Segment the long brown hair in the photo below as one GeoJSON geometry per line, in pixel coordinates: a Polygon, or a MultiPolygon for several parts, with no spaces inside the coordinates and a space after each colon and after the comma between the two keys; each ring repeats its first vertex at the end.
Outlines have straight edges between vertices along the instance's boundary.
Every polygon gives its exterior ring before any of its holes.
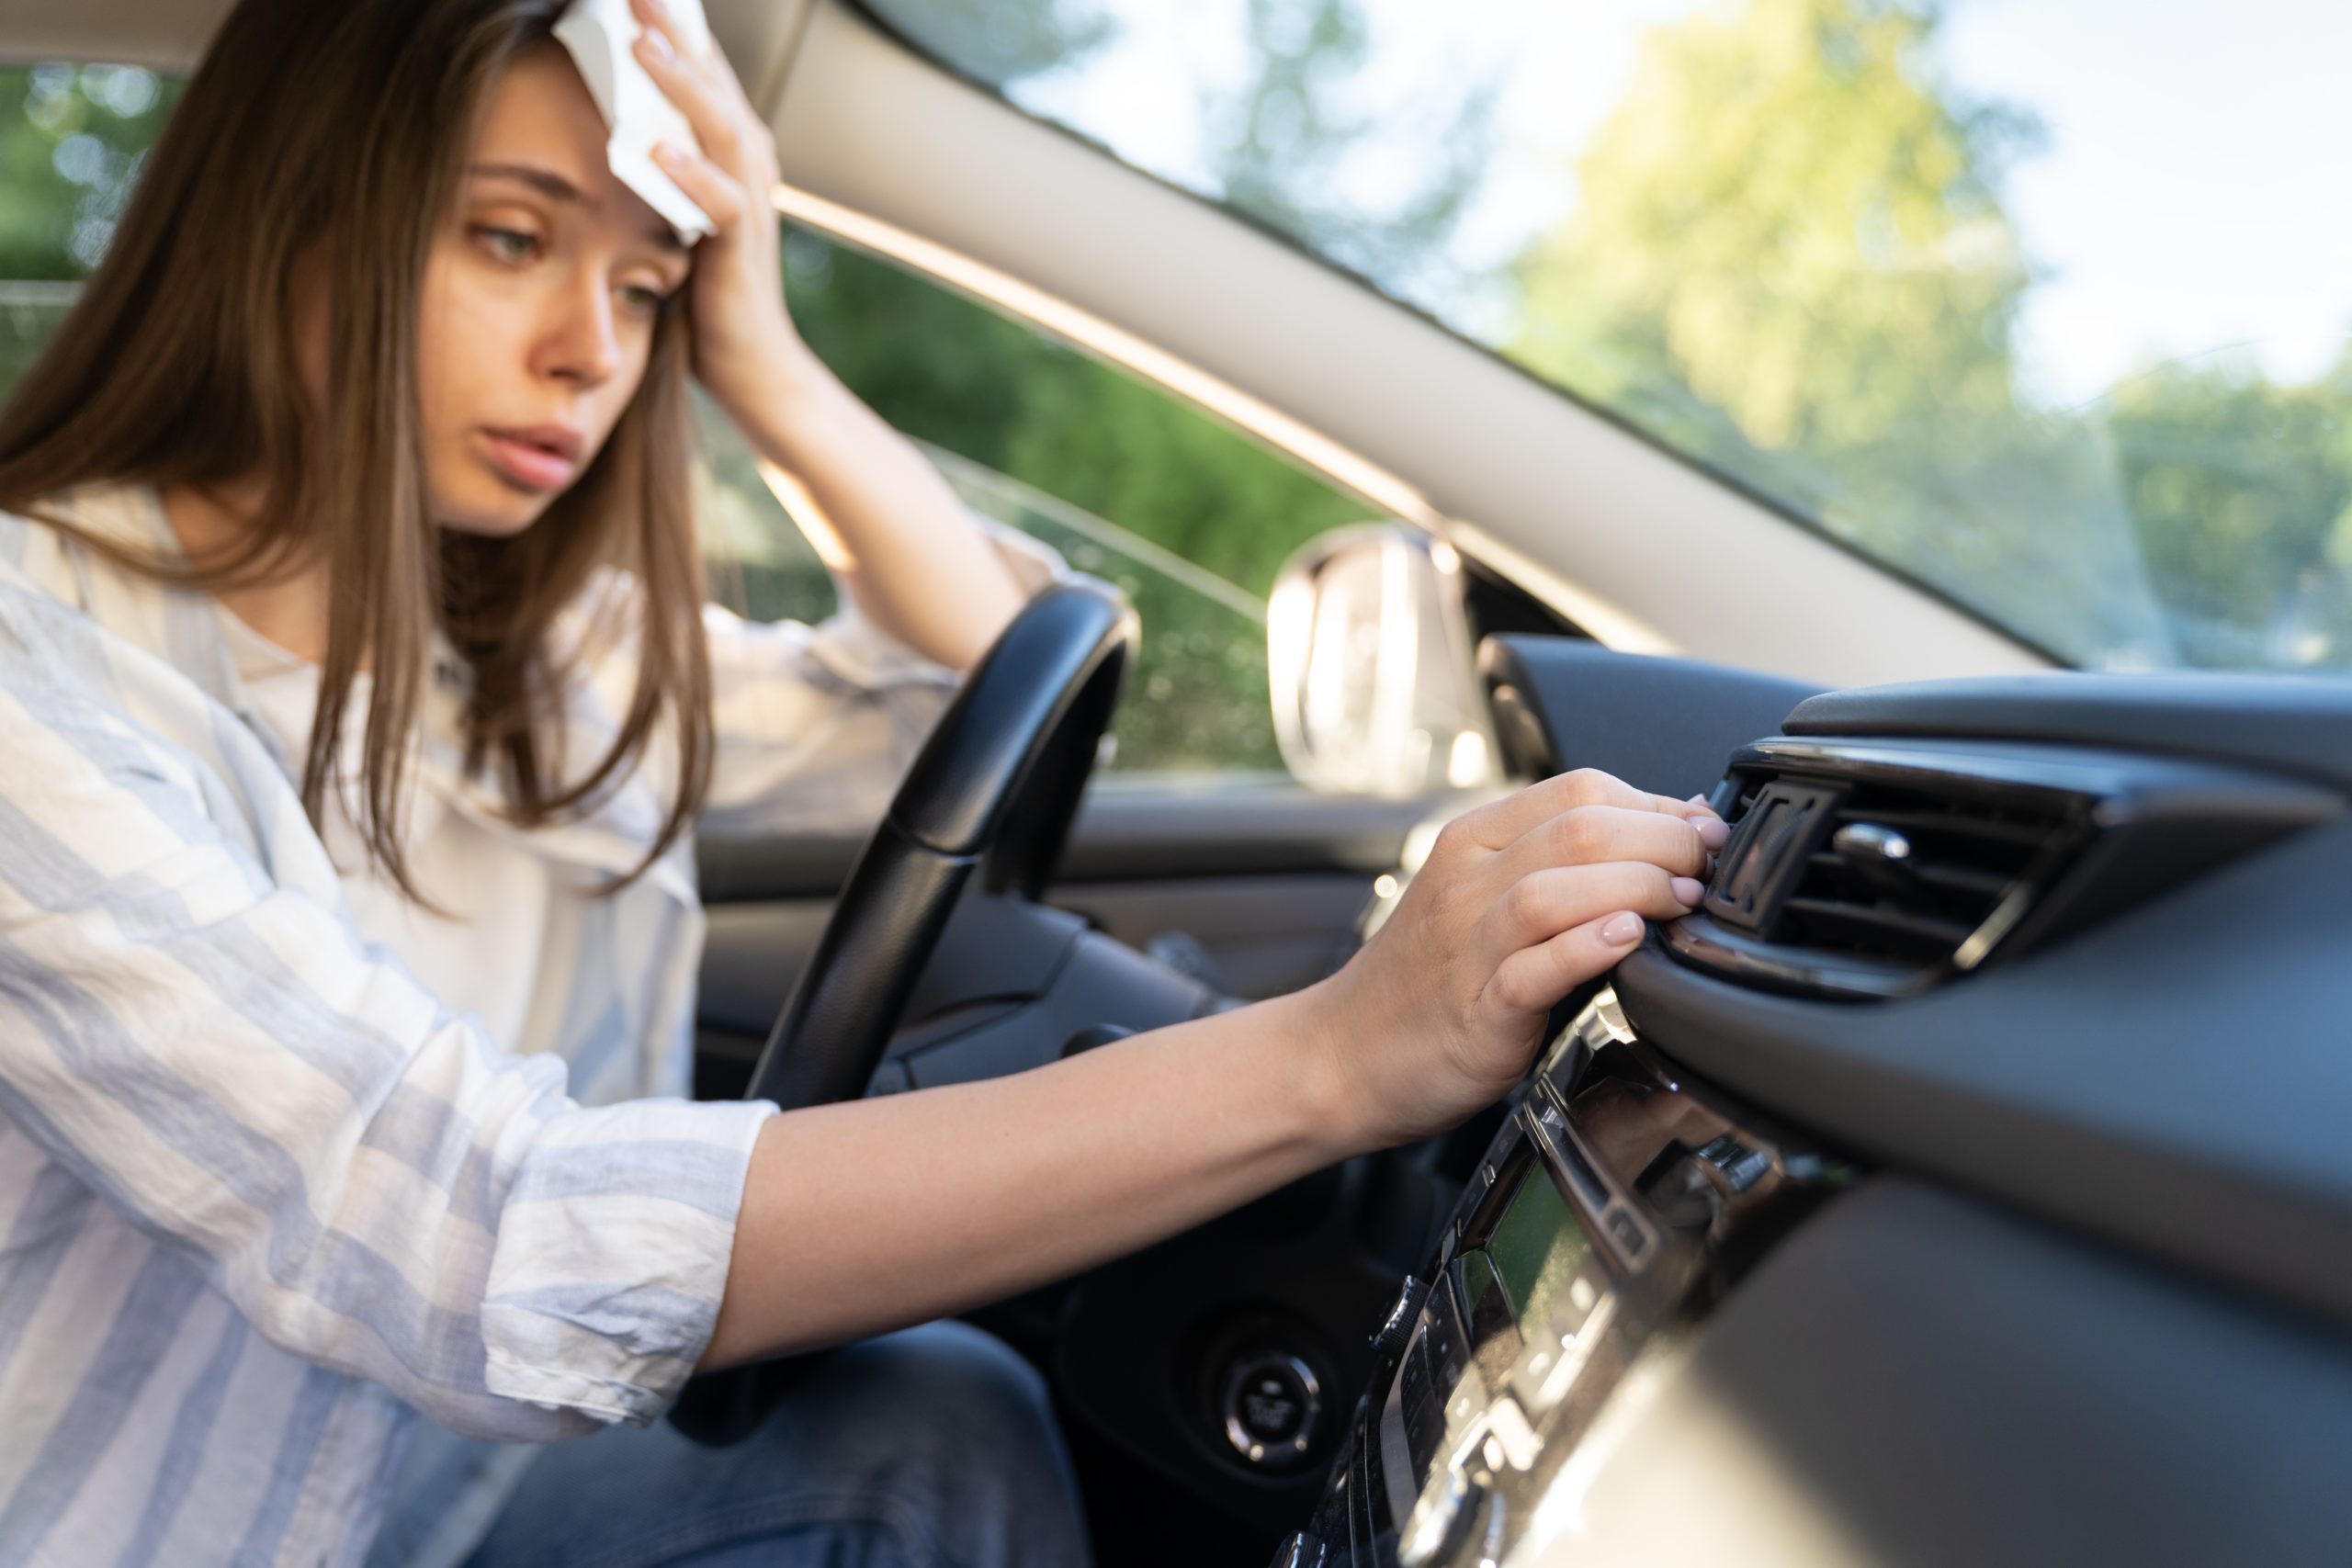
{"type": "Polygon", "coordinates": [[[231,558],[203,564],[110,553],[158,576],[204,590],[266,579],[299,558],[324,560],[331,600],[319,697],[300,786],[306,810],[320,820],[357,671],[369,671],[358,823],[370,857],[415,898],[397,831],[407,756],[436,626],[471,666],[466,767],[499,766],[512,818],[527,827],[583,811],[633,768],[666,726],[678,750],[678,794],[647,863],[674,841],[705,794],[711,758],[710,679],[690,508],[686,322],[682,310],[659,321],[643,382],[594,464],[532,525],[507,540],[442,532],[429,513],[418,400],[418,311],[428,252],[452,202],[492,83],[518,49],[549,34],[560,0],[242,0],[224,23],[153,153],[107,255],[44,354],[0,414],[0,507],[28,515],[71,487],[109,480],[208,489],[258,475],[265,500],[247,543],[231,558]],[[549,637],[556,618],[606,564],[634,574],[638,682],[611,749],[583,777],[561,778],[560,691],[582,673],[549,637]],[[298,262],[324,257],[330,388],[323,410],[303,391],[291,311],[298,262]]]}

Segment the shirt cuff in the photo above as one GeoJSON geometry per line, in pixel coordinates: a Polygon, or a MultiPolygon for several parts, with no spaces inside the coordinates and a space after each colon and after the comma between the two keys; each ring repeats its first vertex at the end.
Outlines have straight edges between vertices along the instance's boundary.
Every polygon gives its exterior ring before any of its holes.
{"type": "Polygon", "coordinates": [[[649,1100],[568,1112],[544,1126],[502,1212],[481,1315],[486,1385],[494,1395],[608,1422],[651,1423],[669,1406],[707,1348],[725,1288],[752,1145],[775,1107],[769,1103],[649,1100]]]}

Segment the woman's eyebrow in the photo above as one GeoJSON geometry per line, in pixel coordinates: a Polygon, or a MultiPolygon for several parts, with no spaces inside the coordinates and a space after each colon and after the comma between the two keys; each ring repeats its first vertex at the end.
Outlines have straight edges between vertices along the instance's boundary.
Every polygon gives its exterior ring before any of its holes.
{"type": "MultiPolygon", "coordinates": [[[[591,207],[597,205],[569,179],[549,169],[535,165],[506,164],[474,164],[468,170],[470,175],[509,178],[531,186],[551,200],[591,207]]],[[[647,230],[647,240],[662,250],[685,255],[689,249],[667,223],[658,221],[647,230]]]]}
{"type": "Polygon", "coordinates": [[[470,166],[469,173],[473,175],[510,178],[530,186],[555,201],[585,204],[586,199],[582,191],[568,179],[550,170],[532,165],[500,164],[477,164],[470,166]]]}

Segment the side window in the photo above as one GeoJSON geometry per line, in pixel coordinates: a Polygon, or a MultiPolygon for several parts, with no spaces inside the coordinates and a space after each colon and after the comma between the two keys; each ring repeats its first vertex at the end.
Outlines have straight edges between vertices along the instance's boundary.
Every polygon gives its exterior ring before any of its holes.
{"type": "Polygon", "coordinates": [[[81,280],[103,255],[143,160],[178,96],[179,84],[138,66],[40,64],[0,67],[0,398],[12,389],[70,308],[81,280]]]}
{"type": "MultiPolygon", "coordinates": [[[[1075,568],[1118,584],[1136,604],[1145,632],[1142,656],[1116,725],[1113,768],[1136,773],[1279,772],[1269,706],[1264,637],[1265,598],[1280,562],[1302,542],[1331,527],[1365,520],[1371,510],[1189,405],[970,299],[875,258],[787,224],[785,244],[787,301],[805,338],[854,390],[925,449],[971,509],[1052,545],[1075,568]]],[[[721,591],[759,616],[823,613],[831,587],[741,449],[721,430],[710,429],[710,485],[701,514],[721,591]]]]}

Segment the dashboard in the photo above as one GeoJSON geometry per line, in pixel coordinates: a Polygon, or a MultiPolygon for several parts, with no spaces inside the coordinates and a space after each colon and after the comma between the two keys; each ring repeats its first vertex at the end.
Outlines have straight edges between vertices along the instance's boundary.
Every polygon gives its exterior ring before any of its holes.
{"type": "Polygon", "coordinates": [[[2352,682],[2064,675],[1816,694],[1702,664],[1627,659],[1559,638],[1503,638],[1487,652],[1502,738],[1527,770],[1596,765],[1662,792],[1708,791],[1734,827],[1702,904],[1570,1004],[1423,1262],[1397,1284],[1319,1504],[1274,1560],[1285,1568],[1626,1563],[2337,1563],[2352,1554],[2352,682]]]}

